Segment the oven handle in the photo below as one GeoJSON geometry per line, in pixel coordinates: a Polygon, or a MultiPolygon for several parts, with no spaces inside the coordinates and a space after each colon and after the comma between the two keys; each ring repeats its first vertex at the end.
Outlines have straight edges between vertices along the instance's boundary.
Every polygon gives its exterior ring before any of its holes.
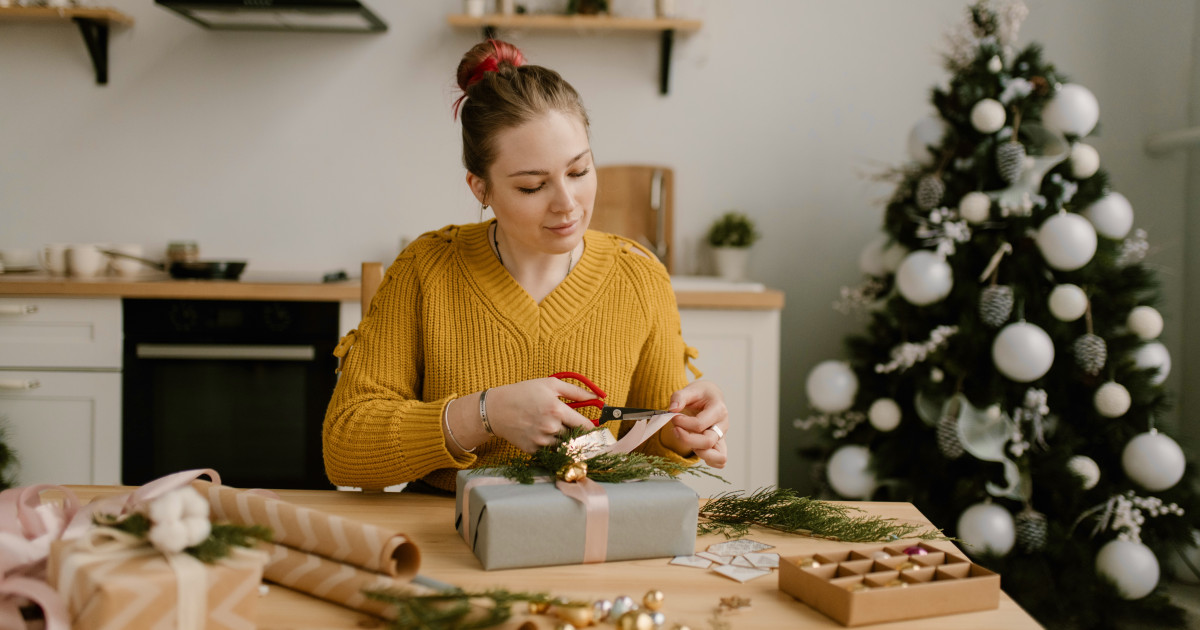
{"type": "Polygon", "coordinates": [[[315,357],[315,347],[311,345],[250,345],[246,344],[228,345],[193,344],[158,344],[140,343],[135,346],[137,358],[162,359],[232,360],[312,361],[315,357]]]}

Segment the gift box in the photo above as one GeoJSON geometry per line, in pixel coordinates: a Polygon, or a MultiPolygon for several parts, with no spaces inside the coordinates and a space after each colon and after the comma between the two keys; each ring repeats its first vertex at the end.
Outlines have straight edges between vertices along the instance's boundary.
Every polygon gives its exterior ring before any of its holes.
{"type": "Polygon", "coordinates": [[[95,539],[107,535],[101,530],[94,530],[82,539],[55,542],[51,548],[47,578],[66,602],[73,630],[87,630],[103,628],[174,628],[187,626],[186,619],[197,620],[189,626],[209,630],[252,630],[256,629],[257,607],[266,553],[237,547],[228,557],[211,564],[206,564],[184,553],[165,555],[150,545],[125,542],[113,545],[95,539]]]}
{"type": "Polygon", "coordinates": [[[953,553],[922,543],[918,545],[862,547],[836,552],[780,558],[778,588],[846,626],[855,626],[994,609],[999,606],[1000,576],[953,553]]]}
{"type": "Polygon", "coordinates": [[[679,480],[659,478],[627,483],[567,482],[546,478],[533,484],[522,484],[478,470],[457,473],[455,526],[486,570],[689,555],[694,552],[698,512],[698,495],[679,480]]]}

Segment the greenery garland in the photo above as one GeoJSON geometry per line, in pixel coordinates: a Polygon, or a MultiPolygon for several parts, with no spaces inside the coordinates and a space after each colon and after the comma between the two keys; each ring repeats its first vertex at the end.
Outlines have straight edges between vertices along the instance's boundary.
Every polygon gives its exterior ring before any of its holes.
{"type": "MultiPolygon", "coordinates": [[[[245,526],[230,524],[213,524],[209,537],[194,546],[186,548],[184,551],[201,561],[210,564],[229,555],[234,547],[254,547],[259,540],[272,541],[272,531],[267,527],[260,525],[245,526]]],[[[118,529],[139,538],[146,539],[151,527],[151,520],[146,514],[135,512],[122,517],[108,514],[96,514],[93,520],[96,525],[118,529]]]]}
{"type": "Polygon", "coordinates": [[[510,619],[512,615],[511,605],[515,602],[526,602],[539,605],[548,605],[552,602],[549,594],[539,593],[511,592],[505,589],[494,589],[481,592],[468,592],[457,589],[448,592],[429,595],[409,595],[387,590],[363,592],[368,598],[395,606],[396,616],[389,627],[399,629],[446,630],[469,630],[494,627],[510,619]],[[489,600],[484,606],[479,600],[489,600]]]}

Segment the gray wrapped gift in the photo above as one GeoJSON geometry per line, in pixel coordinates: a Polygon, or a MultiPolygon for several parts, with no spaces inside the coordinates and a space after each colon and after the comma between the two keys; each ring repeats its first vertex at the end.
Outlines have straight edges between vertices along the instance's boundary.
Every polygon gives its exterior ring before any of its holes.
{"type": "Polygon", "coordinates": [[[513,482],[484,471],[459,471],[457,478],[455,526],[486,570],[687,555],[694,553],[698,513],[698,496],[690,487],[675,479],[658,478],[626,483],[587,483],[607,498],[607,510],[594,511],[590,521],[584,504],[566,494],[550,478],[530,485],[513,482]],[[592,539],[586,540],[585,531],[591,529],[592,539]],[[468,506],[464,515],[464,498],[468,506]]]}

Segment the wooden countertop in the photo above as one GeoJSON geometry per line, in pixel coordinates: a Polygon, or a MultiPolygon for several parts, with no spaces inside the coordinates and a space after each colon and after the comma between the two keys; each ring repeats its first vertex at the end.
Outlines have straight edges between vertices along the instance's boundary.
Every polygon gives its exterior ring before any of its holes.
{"type": "MultiPolygon", "coordinates": [[[[258,281],[252,277],[244,281],[176,280],[163,273],[148,273],[132,277],[105,276],[93,278],[76,278],[37,273],[0,273],[0,296],[155,298],[162,299],[201,299],[311,301],[360,301],[360,281],[353,280],[331,283],[280,280],[258,281]]],[[[785,301],[782,291],[768,289],[761,291],[675,291],[679,308],[702,309],[781,310],[785,301]]]]}
{"type": "MultiPolygon", "coordinates": [[[[778,590],[778,575],[765,576],[742,584],[708,571],[670,565],[666,558],[485,572],[453,528],[454,499],[413,494],[291,490],[278,490],[280,497],[291,502],[401,532],[417,543],[422,553],[420,575],[467,589],[505,588],[516,591],[538,591],[580,599],[611,599],[627,593],[638,601],[647,590],[658,589],[665,594],[666,627],[682,622],[693,628],[707,628],[721,597],[735,596],[751,598],[751,608],[723,617],[732,629],[765,628],[843,628],[840,624],[778,590]]],[[[383,628],[382,620],[272,584],[268,595],[260,602],[258,628],[265,630],[324,628],[383,628]]],[[[998,609],[870,626],[890,630],[959,630],[963,628],[1009,630],[1042,627],[1002,591],[998,609]]],[[[847,544],[755,529],[748,537],[774,546],[780,555],[806,555],[845,548],[847,544]]],[[[927,519],[910,503],[855,502],[865,513],[928,525],[927,519]]],[[[83,502],[133,489],[103,486],[73,486],[83,502]]],[[[556,626],[552,617],[517,615],[503,628],[514,628],[530,620],[534,628],[548,630],[556,626]]],[[[725,539],[719,535],[698,536],[695,549],[700,550],[725,539]]],[[[934,545],[953,550],[949,542],[934,545]]]]}

